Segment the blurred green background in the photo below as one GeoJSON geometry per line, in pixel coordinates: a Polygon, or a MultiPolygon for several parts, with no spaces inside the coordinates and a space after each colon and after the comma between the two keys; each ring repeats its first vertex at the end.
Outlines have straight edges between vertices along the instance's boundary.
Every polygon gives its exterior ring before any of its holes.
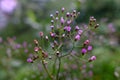
{"type": "MultiPolygon", "coordinates": [[[[71,11],[75,9],[80,12],[80,16],[76,19],[76,23],[81,24],[85,23],[87,24],[90,16],[94,16],[97,20],[97,23],[101,24],[97,31],[96,39],[93,41],[94,47],[92,54],[96,55],[97,56],[97,60],[92,63],[93,65],[92,72],[93,70],[93,76],[89,78],[87,78],[87,80],[120,80],[120,0],[63,0],[12,0],[0,0],[0,80],[45,80],[40,76],[44,76],[41,74],[42,70],[37,68],[42,66],[36,63],[32,64],[27,63],[26,60],[29,54],[33,52],[33,40],[37,38],[39,38],[39,31],[43,31],[45,34],[49,30],[48,28],[50,24],[50,14],[56,12],[54,11],[59,10],[63,7],[65,7],[66,11],[71,11]]],[[[70,74],[74,74],[78,71],[74,71],[70,74]]],[[[70,80],[80,80],[78,79],[67,79],[70,80]]],[[[45,79],[48,80],[50,79],[45,79]]]]}

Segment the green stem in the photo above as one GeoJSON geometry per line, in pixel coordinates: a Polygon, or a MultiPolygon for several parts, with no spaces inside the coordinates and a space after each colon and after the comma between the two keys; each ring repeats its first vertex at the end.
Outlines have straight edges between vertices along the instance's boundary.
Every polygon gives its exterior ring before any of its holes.
{"type": "Polygon", "coordinates": [[[61,58],[59,56],[58,61],[59,61],[58,68],[56,76],[56,80],[59,80],[59,76],[61,63],[61,58]]]}
{"type": "Polygon", "coordinates": [[[51,80],[54,80],[53,77],[49,72],[44,62],[44,60],[42,60],[42,64],[44,68],[51,80]]]}

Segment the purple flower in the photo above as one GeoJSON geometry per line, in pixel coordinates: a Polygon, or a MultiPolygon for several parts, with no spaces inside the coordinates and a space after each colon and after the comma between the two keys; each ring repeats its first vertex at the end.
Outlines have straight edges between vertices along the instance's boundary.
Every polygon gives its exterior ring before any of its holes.
{"type": "Polygon", "coordinates": [[[87,49],[89,51],[93,50],[92,49],[92,46],[88,46],[87,49]]]}
{"type": "Polygon", "coordinates": [[[12,11],[16,8],[17,4],[17,1],[15,0],[1,0],[0,5],[0,9],[5,12],[9,13],[14,12],[12,11]]]}
{"type": "Polygon", "coordinates": [[[83,32],[83,30],[78,30],[78,34],[81,35],[83,32]]]}
{"type": "Polygon", "coordinates": [[[81,51],[83,55],[86,53],[87,53],[87,51],[84,47],[81,51]]]}
{"type": "Polygon", "coordinates": [[[89,62],[96,60],[96,56],[93,56],[89,58],[89,62]]]}
{"type": "Polygon", "coordinates": [[[34,50],[36,52],[38,52],[40,50],[39,47],[35,47],[34,50]]]}
{"type": "Polygon", "coordinates": [[[60,10],[62,10],[63,13],[65,9],[64,7],[60,10]]]}
{"type": "Polygon", "coordinates": [[[87,40],[84,42],[84,45],[88,45],[90,42],[91,41],[87,40]]]}
{"type": "Polygon", "coordinates": [[[55,33],[50,32],[51,37],[55,37],[55,33]]]}
{"type": "Polygon", "coordinates": [[[77,31],[80,29],[79,26],[76,26],[75,29],[77,31]]]}
{"type": "Polygon", "coordinates": [[[49,27],[52,29],[55,27],[53,25],[49,27]]]}
{"type": "Polygon", "coordinates": [[[71,27],[70,26],[66,26],[65,25],[64,30],[70,32],[71,31],[71,27]]]}
{"type": "Polygon", "coordinates": [[[61,24],[64,24],[65,21],[63,17],[62,16],[60,20],[61,24]]]}
{"type": "Polygon", "coordinates": [[[34,61],[30,58],[28,58],[27,61],[28,63],[32,63],[34,61]]]}
{"type": "Polygon", "coordinates": [[[75,41],[81,40],[80,39],[80,35],[77,34],[75,37],[75,41]]]}

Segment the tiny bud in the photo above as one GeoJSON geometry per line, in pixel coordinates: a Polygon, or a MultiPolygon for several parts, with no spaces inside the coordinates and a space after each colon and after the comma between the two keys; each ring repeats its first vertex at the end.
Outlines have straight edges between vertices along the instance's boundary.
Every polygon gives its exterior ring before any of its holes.
{"type": "Polygon", "coordinates": [[[68,22],[67,20],[67,25],[70,25],[71,24],[71,20],[69,20],[68,22]]]}
{"type": "Polygon", "coordinates": [[[76,10],[73,10],[73,14],[76,14],[76,10]]]}
{"type": "Polygon", "coordinates": [[[63,39],[65,36],[65,34],[62,34],[63,39]]]}
{"type": "Polygon", "coordinates": [[[51,43],[50,45],[54,51],[55,47],[53,43],[51,43]]]}
{"type": "Polygon", "coordinates": [[[82,52],[82,56],[83,55],[88,52],[87,51],[84,47],[81,51],[82,52]]]}
{"type": "Polygon", "coordinates": [[[52,59],[51,55],[50,57],[49,55],[49,59],[52,59]]]}
{"type": "Polygon", "coordinates": [[[50,17],[53,18],[53,14],[50,14],[50,17]]]}
{"type": "Polygon", "coordinates": [[[38,45],[38,41],[35,39],[34,41],[35,45],[38,45]]]}
{"type": "Polygon", "coordinates": [[[84,43],[84,45],[89,45],[90,41],[88,40],[87,39],[84,43]]]}
{"type": "Polygon", "coordinates": [[[62,13],[66,10],[65,9],[64,7],[61,9],[62,13]]]}
{"type": "Polygon", "coordinates": [[[51,25],[50,28],[53,29],[54,27],[55,26],[51,25]]]}
{"type": "Polygon", "coordinates": [[[84,31],[80,29],[79,31],[78,29],[78,33],[80,36],[83,32],[84,31]]]}
{"type": "Polygon", "coordinates": [[[56,17],[56,21],[60,18],[56,17]]]}
{"type": "Polygon", "coordinates": [[[27,61],[29,63],[33,63],[33,60],[30,58],[28,58],[27,61]]]}
{"type": "Polygon", "coordinates": [[[99,27],[99,24],[97,24],[96,23],[95,28],[99,27]]]}
{"type": "Polygon", "coordinates": [[[45,36],[45,39],[48,40],[48,36],[45,36]]]}
{"type": "Polygon", "coordinates": [[[63,17],[61,17],[60,21],[62,25],[63,25],[65,21],[63,17]]]}
{"type": "Polygon", "coordinates": [[[58,16],[59,12],[60,11],[56,11],[56,16],[58,16]]]}
{"type": "Polygon", "coordinates": [[[94,16],[91,16],[90,19],[94,19],[94,16]]]}
{"type": "Polygon", "coordinates": [[[34,47],[34,51],[37,52],[41,49],[38,47],[34,47]]]}
{"type": "Polygon", "coordinates": [[[51,23],[54,24],[54,20],[51,20],[51,23]]]}
{"type": "Polygon", "coordinates": [[[68,11],[66,14],[66,17],[69,17],[70,15],[70,13],[68,11]]]}
{"type": "Polygon", "coordinates": [[[89,62],[96,60],[96,56],[93,56],[89,58],[89,62]]]}
{"type": "Polygon", "coordinates": [[[92,49],[92,46],[88,46],[87,49],[89,51],[93,50],[92,49]]]}
{"type": "Polygon", "coordinates": [[[43,35],[43,32],[39,32],[40,37],[43,37],[44,33],[43,35]]]}
{"type": "Polygon", "coordinates": [[[43,51],[42,50],[42,55],[45,59],[46,58],[48,57],[48,53],[47,53],[43,51]]]}
{"type": "Polygon", "coordinates": [[[80,29],[79,26],[76,26],[75,29],[77,31],[80,29]]]}
{"type": "Polygon", "coordinates": [[[71,27],[70,26],[66,26],[65,25],[64,30],[70,32],[71,31],[71,27]]]}
{"type": "Polygon", "coordinates": [[[56,53],[58,56],[60,52],[58,51],[56,53]]]}
{"type": "Polygon", "coordinates": [[[75,37],[75,41],[81,40],[80,39],[80,35],[78,33],[75,37]]]}
{"type": "Polygon", "coordinates": [[[93,22],[96,22],[96,19],[93,19],[93,22]]]}
{"type": "Polygon", "coordinates": [[[50,36],[53,37],[55,37],[55,33],[51,32],[50,31],[50,36]]]}

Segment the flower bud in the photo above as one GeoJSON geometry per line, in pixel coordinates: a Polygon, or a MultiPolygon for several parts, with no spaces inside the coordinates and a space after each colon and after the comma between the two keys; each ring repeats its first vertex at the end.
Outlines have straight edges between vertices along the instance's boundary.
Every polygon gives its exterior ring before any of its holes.
{"type": "Polygon", "coordinates": [[[45,39],[48,40],[48,36],[45,36],[45,39]]]}
{"type": "Polygon", "coordinates": [[[83,47],[81,51],[82,53],[83,56],[86,52],[87,54],[87,50],[84,48],[83,47]]]}
{"type": "Polygon", "coordinates": [[[87,49],[89,51],[93,50],[92,49],[92,46],[88,46],[87,49]]]}
{"type": "Polygon", "coordinates": [[[38,41],[35,39],[34,41],[35,45],[38,45],[38,41]]]}
{"type": "Polygon", "coordinates": [[[96,23],[95,28],[99,27],[99,24],[97,24],[96,23]]]}
{"type": "Polygon", "coordinates": [[[41,49],[38,47],[34,47],[34,51],[37,52],[41,49]]]}
{"type": "Polygon", "coordinates": [[[43,37],[44,33],[43,35],[43,32],[39,32],[40,37],[43,37]]]}
{"type": "Polygon", "coordinates": [[[78,33],[75,37],[75,41],[81,40],[80,39],[80,35],[78,33]]]}
{"type": "Polygon", "coordinates": [[[96,56],[93,56],[89,58],[89,62],[96,60],[96,56]]]}
{"type": "Polygon", "coordinates": [[[80,29],[79,26],[76,26],[75,29],[77,31],[80,29]]]}
{"type": "Polygon", "coordinates": [[[28,58],[27,61],[29,63],[33,63],[33,60],[30,58],[28,58]]]}
{"type": "Polygon", "coordinates": [[[62,13],[66,10],[65,9],[64,7],[61,9],[62,13]]]}
{"type": "Polygon", "coordinates": [[[69,17],[70,15],[70,13],[68,11],[66,14],[66,17],[69,17]]]}
{"type": "Polygon", "coordinates": [[[84,47],[86,45],[89,45],[90,41],[88,40],[87,39],[84,43],[84,47]]]}

